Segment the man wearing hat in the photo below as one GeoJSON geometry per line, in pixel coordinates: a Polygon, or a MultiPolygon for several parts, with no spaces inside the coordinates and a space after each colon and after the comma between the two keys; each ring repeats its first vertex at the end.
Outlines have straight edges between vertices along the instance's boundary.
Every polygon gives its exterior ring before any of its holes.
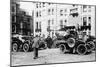
{"type": "Polygon", "coordinates": [[[33,44],[34,55],[34,59],[37,59],[38,58],[38,54],[39,42],[40,38],[37,34],[36,36],[33,40],[34,43],[33,44]]]}

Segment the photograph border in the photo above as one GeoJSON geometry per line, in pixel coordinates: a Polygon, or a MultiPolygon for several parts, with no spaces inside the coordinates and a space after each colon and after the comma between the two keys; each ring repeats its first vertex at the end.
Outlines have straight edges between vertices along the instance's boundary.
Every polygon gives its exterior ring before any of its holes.
{"type": "MultiPolygon", "coordinates": [[[[12,53],[11,49],[12,45],[11,47],[11,36],[12,38],[11,32],[12,28],[11,25],[12,27],[11,20],[11,4],[12,0],[10,0],[10,67],[14,67],[25,66],[35,66],[44,65],[48,65],[59,64],[63,64],[76,63],[83,63],[92,62],[96,62],[96,48],[95,50],[95,60],[93,61],[85,61],[71,62],[67,62],[59,63],[61,62],[57,63],[53,63],[43,64],[37,64],[25,65],[21,65],[11,66],[12,64],[12,55],[11,51],[12,53]]],[[[96,36],[96,5],[91,5],[83,4],[74,4],[76,5],[81,5],[94,6],[95,8],[95,38],[96,36]]],[[[72,5],[75,3],[63,3],[49,2],[44,2],[46,3],[59,4],[68,5],[72,5]]],[[[43,3],[43,1],[27,1],[19,0],[15,0],[18,2],[28,2],[41,3],[39,2],[43,3]]],[[[96,45],[94,46],[96,47],[96,45]]],[[[96,40],[96,42],[97,42],[97,41],[96,40]]]]}

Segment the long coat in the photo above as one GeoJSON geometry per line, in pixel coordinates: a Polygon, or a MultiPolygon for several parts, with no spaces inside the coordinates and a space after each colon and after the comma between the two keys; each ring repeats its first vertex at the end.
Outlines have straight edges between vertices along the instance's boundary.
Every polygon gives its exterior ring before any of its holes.
{"type": "Polygon", "coordinates": [[[36,37],[32,40],[34,41],[33,46],[33,48],[39,48],[39,42],[40,38],[38,37],[36,37]]]}
{"type": "Polygon", "coordinates": [[[47,37],[46,39],[47,45],[50,49],[51,47],[53,42],[51,37],[47,37]]]}

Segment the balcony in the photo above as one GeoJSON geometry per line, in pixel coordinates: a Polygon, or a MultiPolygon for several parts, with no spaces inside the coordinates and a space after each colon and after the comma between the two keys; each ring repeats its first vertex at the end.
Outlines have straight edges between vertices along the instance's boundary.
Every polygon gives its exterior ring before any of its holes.
{"type": "Polygon", "coordinates": [[[41,32],[41,29],[35,29],[35,32],[41,32]]]}

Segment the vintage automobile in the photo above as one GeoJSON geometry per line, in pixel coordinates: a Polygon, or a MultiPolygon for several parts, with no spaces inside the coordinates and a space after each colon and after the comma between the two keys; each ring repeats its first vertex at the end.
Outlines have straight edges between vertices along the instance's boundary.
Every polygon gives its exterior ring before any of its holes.
{"type": "MultiPolygon", "coordinates": [[[[21,51],[27,52],[32,51],[33,51],[33,47],[32,46],[34,42],[32,36],[27,36],[17,35],[13,35],[12,38],[12,43],[11,41],[12,46],[11,44],[12,51],[16,52],[21,51]]],[[[47,49],[46,44],[43,38],[41,38],[41,40],[39,42],[39,49],[46,49],[46,47],[47,49]]]]}
{"type": "Polygon", "coordinates": [[[47,45],[44,38],[42,37],[41,36],[39,43],[39,49],[41,50],[42,49],[46,49],[47,47],[47,45]]]}
{"type": "Polygon", "coordinates": [[[31,42],[32,38],[28,36],[17,35],[13,35],[12,38],[12,44],[11,48],[12,46],[12,51],[17,52],[18,51],[22,51],[27,52],[32,50],[32,40],[31,42]]]}
{"type": "MultiPolygon", "coordinates": [[[[25,41],[23,45],[23,48],[24,52],[32,51],[33,49],[32,45],[34,44],[34,40],[33,39],[35,38],[29,37],[24,37],[25,41]]],[[[40,37],[39,44],[39,50],[44,49],[48,48],[47,47],[47,45],[44,39],[45,38],[40,37]]]]}
{"type": "Polygon", "coordinates": [[[89,36],[85,35],[84,36],[80,34],[78,34],[78,32],[73,30],[69,30],[69,32],[64,36],[63,40],[58,41],[56,44],[58,44],[59,47],[62,53],[70,52],[71,53],[77,53],[81,55],[83,55],[87,53],[88,52],[92,52],[95,48],[95,38],[90,38],[93,36],[89,36]],[[84,38],[85,38],[85,39],[84,40],[84,38]]]}
{"type": "Polygon", "coordinates": [[[25,40],[23,43],[23,48],[22,48],[24,52],[32,51],[33,50],[32,45],[33,43],[32,39],[33,40],[32,36],[25,36],[21,38],[25,40]]]}
{"type": "Polygon", "coordinates": [[[19,37],[12,37],[12,43],[11,41],[12,46],[11,44],[11,50],[15,52],[19,51],[20,48],[21,50],[23,43],[22,41],[17,38],[19,37]]]}

